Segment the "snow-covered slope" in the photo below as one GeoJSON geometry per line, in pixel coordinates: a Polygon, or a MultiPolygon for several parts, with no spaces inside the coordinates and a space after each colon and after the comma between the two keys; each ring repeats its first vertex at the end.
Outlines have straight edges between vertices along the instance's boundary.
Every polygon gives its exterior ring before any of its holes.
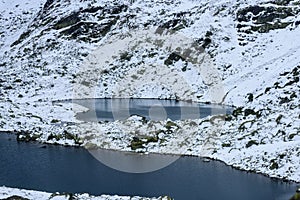
{"type": "MultiPolygon", "coordinates": [[[[1,0],[0,75],[0,130],[18,130],[20,140],[36,140],[66,144],[82,144],[90,148],[100,147],[112,149],[187,154],[216,158],[237,167],[291,180],[300,181],[300,110],[299,106],[300,40],[300,6],[298,1],[273,0],[195,1],[170,0],[166,1],[143,0],[127,1],[83,1],[79,0],[14,1],[1,0]],[[72,98],[74,97],[131,97],[172,98],[204,102],[214,102],[236,106],[233,115],[222,115],[196,120],[175,121],[175,124],[168,121],[155,122],[132,118],[124,122],[119,121],[106,123],[80,122],[75,118],[75,113],[85,110],[78,105],[52,101],[72,98]],[[148,33],[152,30],[162,30],[164,38],[182,37],[191,42],[189,48],[173,49],[167,43],[150,45],[141,45],[133,50],[118,52],[122,41],[144,31],[148,33]],[[193,55],[200,57],[197,61],[182,51],[193,48],[193,55]],[[97,59],[97,56],[108,56],[106,60],[97,59]],[[140,141],[136,140],[137,130],[140,141]],[[116,53],[113,58],[110,52],[116,53]],[[179,85],[179,80],[185,84],[179,85]]],[[[181,43],[175,40],[173,46],[181,43]]],[[[149,44],[154,42],[145,40],[149,44]]]]}

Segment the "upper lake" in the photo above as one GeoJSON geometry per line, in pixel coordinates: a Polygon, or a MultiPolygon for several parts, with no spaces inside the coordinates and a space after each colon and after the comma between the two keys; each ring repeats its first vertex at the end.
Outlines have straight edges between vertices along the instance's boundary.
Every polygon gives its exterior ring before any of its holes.
{"type": "Polygon", "coordinates": [[[228,107],[220,105],[199,103],[183,101],[169,100],[147,99],[79,99],[81,100],[75,99],[77,100],[72,100],[72,102],[83,106],[89,109],[89,111],[80,113],[77,114],[77,119],[85,121],[106,121],[123,120],[133,115],[139,115],[144,117],[148,120],[164,120],[168,119],[175,120],[194,119],[201,118],[211,115],[230,113],[232,111],[232,107],[228,107]]]}

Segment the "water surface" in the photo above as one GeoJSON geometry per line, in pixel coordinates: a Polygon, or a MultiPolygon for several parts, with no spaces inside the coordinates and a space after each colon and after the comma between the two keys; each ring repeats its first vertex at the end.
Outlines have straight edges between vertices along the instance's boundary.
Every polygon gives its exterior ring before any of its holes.
{"type": "Polygon", "coordinates": [[[292,183],[287,183],[277,180],[273,180],[261,175],[236,170],[220,162],[216,161],[204,162],[201,158],[195,157],[182,157],[170,165],[160,170],[148,173],[142,173],[138,174],[121,172],[110,168],[97,161],[88,151],[82,148],[67,147],[34,143],[19,143],[15,140],[15,136],[0,133],[0,185],[53,192],[67,192],[78,193],[87,192],[96,195],[104,194],[135,195],[150,197],[154,196],[167,195],[171,196],[177,200],[213,200],[217,199],[228,200],[287,200],[294,192],[296,188],[296,184],[292,183]]]}
{"type": "Polygon", "coordinates": [[[83,106],[89,108],[89,112],[80,113],[76,116],[79,120],[90,121],[106,121],[123,120],[133,115],[139,115],[144,117],[148,120],[163,120],[168,119],[174,120],[195,119],[202,118],[211,115],[230,113],[233,108],[219,105],[199,103],[183,101],[170,100],[148,99],[83,99],[77,100],[73,100],[73,102],[83,106]]]}

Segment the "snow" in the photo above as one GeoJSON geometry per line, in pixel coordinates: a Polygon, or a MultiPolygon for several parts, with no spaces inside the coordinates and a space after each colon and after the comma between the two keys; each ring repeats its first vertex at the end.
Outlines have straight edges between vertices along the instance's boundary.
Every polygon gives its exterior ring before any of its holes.
{"type": "MultiPolygon", "coordinates": [[[[151,152],[202,156],[220,160],[241,169],[255,171],[273,177],[300,182],[300,169],[299,140],[300,136],[299,75],[292,70],[299,71],[300,45],[299,18],[299,5],[292,2],[287,5],[280,6],[273,2],[263,0],[241,1],[185,1],[175,0],[165,1],[137,0],[132,4],[127,1],[118,1],[114,6],[110,1],[84,2],[78,0],[70,2],[64,1],[49,10],[41,9],[45,1],[16,1],[0,1],[0,49],[0,110],[0,131],[28,132],[32,135],[40,135],[38,141],[66,145],[81,145],[87,148],[98,147],[123,151],[151,152]],[[77,119],[76,114],[92,108],[60,100],[95,97],[116,97],[161,98],[220,103],[242,108],[241,113],[229,120],[226,115],[210,116],[204,119],[175,121],[176,126],[167,129],[168,120],[160,121],[144,121],[135,116],[124,121],[104,122],[85,122],[77,119]],[[260,5],[267,7],[295,9],[294,16],[285,17],[282,22],[293,22],[288,27],[262,33],[255,31],[249,34],[238,30],[237,11],[249,5],[260,5]],[[116,14],[109,11],[82,15],[83,22],[97,22],[97,24],[109,24],[117,16],[117,22],[111,26],[107,34],[93,38],[94,43],[62,34],[68,27],[57,30],[52,28],[57,22],[72,13],[94,6],[104,6],[110,8],[123,4],[129,8],[116,14]],[[205,49],[203,54],[193,54],[188,59],[196,58],[204,63],[189,62],[180,60],[167,66],[164,63],[176,47],[180,46],[184,49],[192,48],[197,40],[199,47],[206,38],[212,41],[205,49]],[[142,137],[146,136],[158,137],[158,142],[145,143],[143,149],[131,150],[130,145],[134,136],[142,137]],[[157,26],[167,26],[169,21],[176,19],[183,27],[175,24],[175,34],[158,36],[153,33],[157,26]],[[66,131],[74,135],[79,141],[67,139],[48,139],[49,135],[62,135],[66,131]],[[11,46],[27,30],[30,34],[18,44],[11,46]],[[165,42],[162,46],[155,44],[156,39],[164,38],[165,42]],[[253,110],[256,114],[246,114],[247,109],[253,110]],[[144,46],[135,46],[142,39],[144,46]],[[154,40],[146,42],[146,36],[154,40]],[[254,98],[249,101],[249,94],[254,98]],[[126,51],[131,58],[125,56],[126,51]]],[[[247,29],[255,23],[253,19],[242,23],[247,29]]],[[[83,38],[89,33],[83,33],[83,38]]]]}
{"type": "Polygon", "coordinates": [[[81,194],[69,194],[51,193],[29,190],[13,188],[6,187],[2,186],[1,188],[0,186],[0,199],[8,198],[9,197],[13,196],[17,196],[25,198],[32,200],[45,200],[49,199],[58,200],[67,200],[71,198],[71,195],[77,199],[88,200],[94,199],[97,200],[149,200],[167,200],[168,198],[169,197],[148,198],[135,196],[133,197],[125,196],[109,195],[93,196],[85,193],[81,194]]]}

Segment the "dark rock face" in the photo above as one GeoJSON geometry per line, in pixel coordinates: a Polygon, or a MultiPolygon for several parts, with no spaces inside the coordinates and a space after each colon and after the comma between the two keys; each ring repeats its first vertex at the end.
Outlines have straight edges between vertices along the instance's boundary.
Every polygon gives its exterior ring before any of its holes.
{"type": "Polygon", "coordinates": [[[183,58],[178,54],[173,52],[173,54],[172,52],[164,62],[165,65],[171,65],[180,60],[183,60],[184,62],[184,58],[183,58]]]}
{"type": "Polygon", "coordinates": [[[237,20],[240,22],[246,22],[253,21],[255,25],[256,24],[263,24],[268,22],[272,22],[277,19],[283,19],[289,16],[294,16],[294,11],[292,8],[286,7],[281,7],[283,8],[268,6],[270,7],[254,5],[256,6],[250,6],[245,8],[238,11],[237,16],[237,20]]]}
{"type": "Polygon", "coordinates": [[[172,30],[176,31],[184,28],[187,27],[188,22],[184,19],[177,18],[176,20],[176,18],[171,20],[170,20],[166,22],[159,26],[160,28],[165,29],[172,30]]]}
{"type": "Polygon", "coordinates": [[[188,17],[191,13],[185,12],[180,12],[175,14],[174,14],[170,17],[174,18],[167,21],[161,22],[160,23],[159,28],[164,29],[162,30],[166,29],[174,31],[177,31],[189,26],[189,25],[193,23],[193,22],[190,21],[188,17]]]}
{"type": "Polygon", "coordinates": [[[257,32],[261,33],[265,33],[270,31],[271,30],[286,28],[289,25],[293,23],[293,21],[283,22],[283,19],[286,19],[288,17],[292,17],[298,14],[300,10],[299,9],[299,8],[284,7],[262,6],[256,5],[254,6],[250,6],[240,10],[237,13],[237,21],[239,22],[237,26],[238,31],[242,32],[245,31],[249,33],[257,32]],[[244,28],[248,26],[248,25],[243,24],[247,22],[252,22],[253,24],[248,29],[244,28]]]}
{"type": "MultiPolygon", "coordinates": [[[[243,8],[237,11],[236,17],[237,23],[236,27],[243,39],[245,34],[266,33],[272,30],[284,29],[285,28],[292,24],[296,26],[296,17],[300,12],[300,6],[290,6],[290,1],[275,1],[273,5],[254,5],[243,8]]],[[[244,41],[239,44],[244,45],[248,43],[244,41]]]]}
{"type": "Polygon", "coordinates": [[[207,31],[204,37],[197,40],[197,44],[198,43],[202,46],[200,47],[204,49],[208,47],[209,47],[212,42],[211,36],[214,34],[210,31],[207,31]]]}
{"type": "Polygon", "coordinates": [[[113,20],[105,24],[100,25],[96,23],[90,22],[80,22],[72,26],[68,29],[61,32],[62,35],[65,36],[69,37],[71,39],[78,39],[87,42],[95,41],[95,40],[99,41],[99,38],[101,38],[107,34],[111,28],[116,22],[116,20],[113,20]],[[85,37],[80,37],[82,36],[87,36],[85,37]]]}
{"type": "Polygon", "coordinates": [[[97,42],[110,31],[113,25],[115,25],[120,17],[119,14],[127,10],[127,6],[123,5],[117,5],[110,7],[105,6],[103,7],[93,7],[85,9],[81,11],[76,12],[69,16],[65,18],[60,20],[59,22],[54,25],[54,29],[58,29],[67,28],[60,32],[62,37],[70,39],[75,39],[80,40],[86,42],[97,42]],[[91,15],[99,20],[95,21],[88,21],[85,19],[91,16],[91,15]]]}
{"type": "Polygon", "coordinates": [[[45,4],[44,5],[43,10],[49,10],[52,6],[55,0],[47,0],[45,4]]]}
{"type": "Polygon", "coordinates": [[[25,32],[21,34],[21,35],[18,40],[14,42],[11,46],[13,46],[17,45],[22,42],[29,36],[31,32],[29,30],[25,32]]]}
{"type": "Polygon", "coordinates": [[[75,24],[79,22],[80,21],[79,14],[80,13],[72,13],[71,15],[64,18],[63,18],[57,22],[54,26],[54,29],[61,29],[75,24]]]}
{"type": "Polygon", "coordinates": [[[60,33],[60,37],[73,40],[73,39],[82,41],[87,42],[97,42],[110,31],[113,25],[115,25],[120,18],[120,14],[124,12],[128,9],[128,6],[123,4],[118,4],[98,6],[97,7],[93,6],[85,8],[78,8],[71,13],[64,16],[64,12],[60,11],[65,7],[71,6],[69,1],[48,0],[45,4],[42,10],[41,10],[28,28],[28,30],[22,34],[11,46],[17,45],[21,43],[30,36],[33,31],[41,27],[45,29],[42,34],[46,31],[56,30],[60,33]],[[59,14],[54,14],[56,12],[59,14]]]}

